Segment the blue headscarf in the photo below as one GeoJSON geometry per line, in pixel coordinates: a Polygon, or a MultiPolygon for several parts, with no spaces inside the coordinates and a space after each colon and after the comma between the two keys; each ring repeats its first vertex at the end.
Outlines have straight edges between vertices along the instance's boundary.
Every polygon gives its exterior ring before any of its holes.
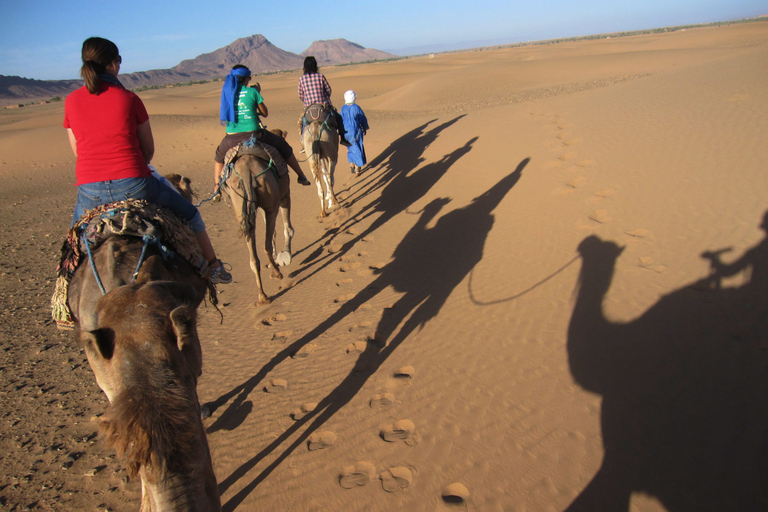
{"type": "Polygon", "coordinates": [[[238,77],[244,77],[251,76],[251,72],[248,68],[244,68],[233,69],[227,77],[222,88],[220,112],[220,119],[223,126],[228,122],[235,122],[235,99],[239,83],[238,77]]]}

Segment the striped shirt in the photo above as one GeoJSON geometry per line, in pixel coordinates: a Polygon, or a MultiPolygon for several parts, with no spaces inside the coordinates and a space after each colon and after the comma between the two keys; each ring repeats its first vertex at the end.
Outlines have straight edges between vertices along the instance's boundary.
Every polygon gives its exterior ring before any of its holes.
{"type": "Polygon", "coordinates": [[[330,86],[324,75],[317,73],[303,74],[299,79],[298,88],[298,93],[299,97],[305,106],[309,106],[313,104],[322,104],[332,106],[331,99],[331,95],[332,91],[330,86]]]}

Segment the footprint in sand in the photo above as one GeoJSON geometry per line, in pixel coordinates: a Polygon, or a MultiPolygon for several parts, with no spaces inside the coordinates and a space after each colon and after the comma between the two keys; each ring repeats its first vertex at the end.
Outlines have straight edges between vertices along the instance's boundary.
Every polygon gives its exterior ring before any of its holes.
{"type": "Polygon", "coordinates": [[[357,295],[354,293],[349,293],[336,298],[334,301],[336,303],[343,303],[353,299],[357,295]]]}
{"type": "Polygon", "coordinates": [[[606,223],[611,221],[612,219],[607,210],[602,209],[598,209],[593,211],[589,216],[590,220],[600,223],[606,223]]]}
{"type": "Polygon", "coordinates": [[[585,177],[581,176],[577,176],[567,182],[566,185],[571,188],[579,188],[585,185],[587,181],[585,177]]]}
{"type": "Polygon", "coordinates": [[[339,272],[349,272],[360,268],[362,264],[359,262],[351,262],[343,264],[339,267],[339,272]]]}
{"type": "Polygon", "coordinates": [[[386,385],[387,389],[392,389],[396,388],[410,385],[412,379],[415,373],[415,369],[411,366],[405,366],[400,368],[394,372],[391,379],[389,379],[386,385]]]}
{"type": "Polygon", "coordinates": [[[564,161],[572,161],[576,156],[576,152],[574,151],[570,151],[562,154],[558,157],[559,160],[564,161]]]}
{"type": "Polygon", "coordinates": [[[313,342],[299,348],[295,353],[291,354],[291,357],[295,359],[298,358],[303,358],[307,357],[313,353],[318,349],[318,345],[313,342]]]}
{"type": "Polygon", "coordinates": [[[370,482],[376,475],[376,471],[374,465],[366,461],[359,461],[353,465],[345,466],[339,476],[339,484],[346,489],[351,489],[359,486],[363,486],[370,482]]]}
{"type": "Polygon", "coordinates": [[[290,415],[293,420],[299,420],[305,417],[309,413],[315,410],[318,404],[313,402],[309,402],[304,404],[292,411],[290,415]]]}
{"type": "Polygon", "coordinates": [[[625,231],[625,234],[635,238],[652,239],[654,238],[653,233],[649,230],[643,228],[639,228],[629,231],[625,231]]]}
{"type": "Polygon", "coordinates": [[[314,451],[327,448],[333,445],[336,441],[337,437],[335,433],[331,431],[322,431],[311,434],[308,439],[308,448],[310,451],[314,451]]]}
{"type": "Polygon", "coordinates": [[[383,489],[388,492],[396,492],[408,488],[412,482],[413,477],[410,468],[403,466],[394,466],[396,467],[391,467],[379,474],[383,489]]]}
{"type": "MultiPolygon", "coordinates": [[[[362,322],[354,324],[348,329],[349,332],[353,332],[358,331],[362,329],[370,329],[373,325],[373,321],[362,321],[362,322]]],[[[373,338],[369,337],[366,337],[366,341],[373,341],[373,338]]]]}
{"type": "Polygon", "coordinates": [[[337,286],[340,286],[350,284],[354,282],[355,281],[351,278],[345,278],[336,283],[337,286]]]}
{"type": "Polygon", "coordinates": [[[638,264],[640,267],[648,269],[658,273],[662,273],[666,270],[666,266],[660,264],[656,264],[652,257],[640,257],[638,260],[638,264]]]}
{"type": "Polygon", "coordinates": [[[408,382],[412,379],[415,374],[415,370],[413,366],[403,366],[394,372],[393,376],[397,379],[400,379],[408,382]]]}
{"type": "Polygon", "coordinates": [[[284,321],[288,319],[288,318],[285,314],[279,313],[271,317],[263,318],[260,323],[266,326],[270,326],[278,322],[284,321]]]}
{"type": "Polygon", "coordinates": [[[294,333],[293,332],[292,330],[287,330],[285,331],[278,331],[273,334],[272,339],[273,340],[285,340],[294,333]]]}
{"type": "Polygon", "coordinates": [[[383,393],[378,393],[374,395],[371,399],[369,403],[370,407],[375,409],[379,409],[388,407],[394,403],[395,399],[395,394],[388,392],[383,393]]]}
{"type": "Polygon", "coordinates": [[[461,503],[466,501],[470,495],[469,491],[464,484],[458,482],[447,485],[442,491],[442,496],[443,500],[449,503],[461,503]]]}
{"type": "Polygon", "coordinates": [[[421,437],[416,432],[416,428],[413,422],[407,418],[402,420],[399,420],[392,424],[384,427],[380,430],[380,437],[388,442],[395,442],[402,439],[408,446],[414,446],[421,441],[421,437]]]}
{"type": "Polygon", "coordinates": [[[352,355],[357,354],[363,352],[367,349],[368,342],[364,340],[359,340],[347,346],[345,350],[347,354],[352,355]]]}
{"type": "Polygon", "coordinates": [[[286,390],[288,386],[288,382],[284,379],[276,378],[278,379],[272,379],[264,388],[265,391],[269,393],[281,393],[286,390]]]}
{"type": "Polygon", "coordinates": [[[331,254],[341,251],[343,248],[343,244],[333,244],[329,246],[328,245],[327,252],[331,254]]]}

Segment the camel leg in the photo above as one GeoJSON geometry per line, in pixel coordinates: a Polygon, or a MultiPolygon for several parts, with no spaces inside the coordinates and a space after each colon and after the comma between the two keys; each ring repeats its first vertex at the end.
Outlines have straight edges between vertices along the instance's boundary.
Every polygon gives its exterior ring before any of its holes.
{"type": "Polygon", "coordinates": [[[325,194],[323,189],[325,180],[324,174],[315,172],[313,168],[313,173],[315,176],[315,183],[317,187],[318,196],[320,200],[321,206],[321,210],[320,219],[325,218],[327,215],[326,203],[325,198],[325,194]]]}
{"type": "Polygon", "coordinates": [[[268,214],[265,211],[266,228],[264,246],[265,253],[271,268],[271,277],[275,279],[282,279],[283,276],[279,269],[279,267],[274,258],[274,241],[276,229],[277,210],[268,214]]]}
{"type": "MultiPolygon", "coordinates": [[[[332,177],[326,172],[322,172],[322,178],[325,188],[324,206],[329,212],[340,206],[333,190],[332,177]]],[[[325,168],[324,171],[328,171],[325,168]]]]}
{"type": "Polygon", "coordinates": [[[292,252],[291,242],[295,232],[293,227],[292,227],[290,215],[291,207],[291,199],[289,193],[286,196],[282,198],[280,205],[280,212],[283,224],[284,245],[281,254],[283,254],[282,259],[285,263],[279,262],[284,266],[290,264],[292,252]]]}
{"type": "Polygon", "coordinates": [[[341,207],[336,196],[334,188],[335,182],[335,168],[336,162],[329,157],[325,159],[324,165],[330,186],[328,188],[329,194],[329,208],[336,208],[341,207]]]}
{"type": "Polygon", "coordinates": [[[255,229],[248,234],[246,242],[249,253],[250,266],[256,278],[259,298],[256,303],[257,306],[271,303],[271,299],[268,298],[264,291],[260,273],[260,263],[257,254],[255,242],[255,229]]]}

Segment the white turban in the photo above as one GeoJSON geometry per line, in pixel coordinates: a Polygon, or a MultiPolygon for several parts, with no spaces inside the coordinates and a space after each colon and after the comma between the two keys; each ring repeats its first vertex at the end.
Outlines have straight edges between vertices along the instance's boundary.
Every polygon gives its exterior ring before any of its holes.
{"type": "Polygon", "coordinates": [[[346,104],[352,104],[354,103],[356,99],[356,95],[354,91],[353,90],[349,90],[344,93],[344,99],[346,104]]]}

